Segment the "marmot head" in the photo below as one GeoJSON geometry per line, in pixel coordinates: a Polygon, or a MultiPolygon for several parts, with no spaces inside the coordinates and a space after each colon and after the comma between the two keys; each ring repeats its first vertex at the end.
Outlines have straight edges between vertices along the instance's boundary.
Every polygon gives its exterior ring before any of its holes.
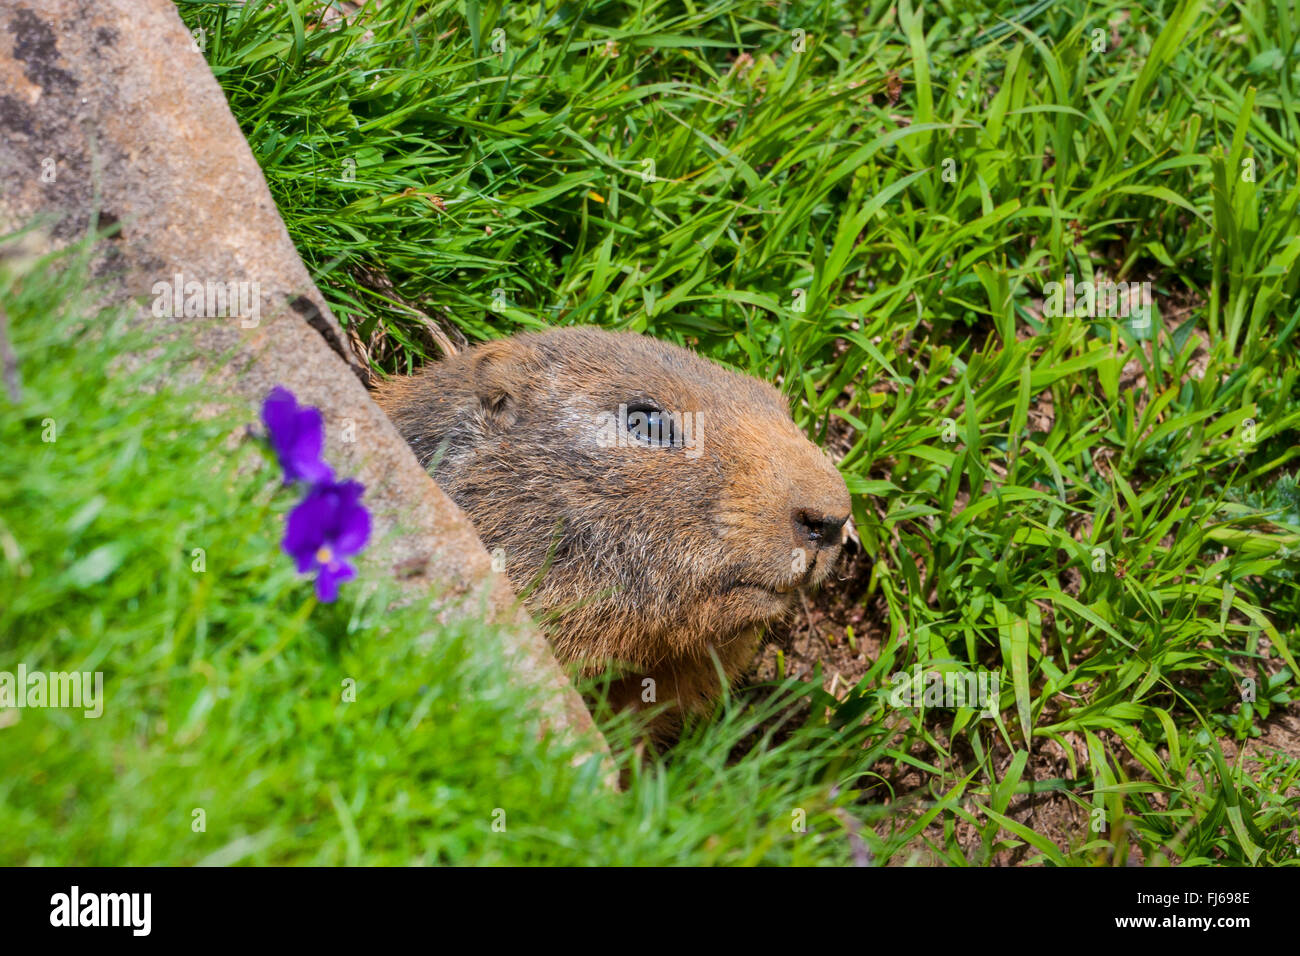
{"type": "Polygon", "coordinates": [[[665,692],[694,709],[718,691],[713,653],[731,679],[749,660],[762,627],[790,612],[798,589],[819,584],[832,572],[851,505],[845,483],[827,456],[798,431],[779,392],[764,382],[725,369],[684,349],[643,336],[580,326],[492,341],[380,388],[377,399],[437,482],[468,515],[486,546],[503,560],[510,582],[542,620],[559,658],[594,667],[613,659],[640,673],[669,679],[665,692]]]}

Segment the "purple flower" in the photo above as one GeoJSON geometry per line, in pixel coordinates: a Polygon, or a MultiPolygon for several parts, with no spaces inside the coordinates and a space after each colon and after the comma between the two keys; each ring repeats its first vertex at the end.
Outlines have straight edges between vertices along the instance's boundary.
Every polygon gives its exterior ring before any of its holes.
{"type": "Polygon", "coordinates": [[[299,407],[294,395],[286,388],[277,385],[263,402],[261,417],[268,430],[271,444],[284,471],[284,483],[302,480],[312,482],[333,481],[332,469],[321,458],[324,435],[322,416],[318,409],[308,406],[299,407]]]}
{"type": "Polygon", "coordinates": [[[317,598],[326,603],[336,600],[340,583],[356,576],[356,569],[347,559],[359,553],[367,543],[371,529],[369,512],[360,502],[365,486],[354,480],[336,482],[331,467],[320,457],[324,442],[323,417],[317,408],[299,405],[293,393],[279,385],[265,399],[261,413],[272,446],[284,472],[284,483],[306,482],[305,496],[288,516],[282,547],[295,561],[299,573],[315,573],[317,598]]]}
{"type": "Polygon", "coordinates": [[[300,573],[316,572],[316,594],[325,604],[334,601],[337,596],[339,584],[354,577],[357,571],[346,559],[360,552],[367,542],[370,534],[370,517],[366,508],[359,503],[365,487],[358,481],[349,480],[337,483],[330,480],[313,484],[303,500],[289,515],[282,544],[286,553],[293,557],[300,573]]]}

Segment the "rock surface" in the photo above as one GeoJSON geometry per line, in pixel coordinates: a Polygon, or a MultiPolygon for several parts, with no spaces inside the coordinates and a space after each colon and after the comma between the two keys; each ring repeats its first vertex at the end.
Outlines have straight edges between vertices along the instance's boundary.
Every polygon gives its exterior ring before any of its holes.
{"type": "Polygon", "coordinates": [[[264,178],[203,57],[170,0],[0,0],[0,231],[8,232],[42,218],[51,244],[68,244],[98,224],[118,231],[101,242],[95,268],[116,301],[133,303],[141,318],[193,343],[195,361],[186,369],[249,401],[250,409],[276,384],[286,385],[304,402],[323,408],[328,439],[326,456],[339,474],[363,480],[376,526],[365,559],[404,582],[406,594],[431,603],[431,614],[479,614],[510,625],[520,651],[509,663],[518,679],[536,684],[549,727],[589,736],[593,754],[604,748],[587,711],[478,540],[469,521],[430,479],[362,385],[364,376],[333,317],[299,258],[265,184],[264,178]],[[185,303],[198,304],[191,281],[203,284],[202,315],[185,315],[185,303]]]}

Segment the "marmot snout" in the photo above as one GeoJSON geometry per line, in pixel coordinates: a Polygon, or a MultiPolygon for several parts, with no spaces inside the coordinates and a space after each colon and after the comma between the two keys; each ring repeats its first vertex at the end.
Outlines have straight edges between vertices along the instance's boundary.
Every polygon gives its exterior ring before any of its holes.
{"type": "Polygon", "coordinates": [[[543,623],[559,658],[595,670],[614,659],[628,669],[612,691],[615,706],[672,700],[687,710],[703,710],[721,691],[711,652],[730,681],[740,675],[757,648],[764,627],[791,611],[797,589],[821,584],[832,571],[851,504],[845,483],[831,461],[796,428],[780,393],[766,383],[725,369],[684,349],[642,336],[579,326],[493,341],[381,386],[376,397],[436,481],[468,515],[490,552],[501,548],[509,581],[543,623]]]}

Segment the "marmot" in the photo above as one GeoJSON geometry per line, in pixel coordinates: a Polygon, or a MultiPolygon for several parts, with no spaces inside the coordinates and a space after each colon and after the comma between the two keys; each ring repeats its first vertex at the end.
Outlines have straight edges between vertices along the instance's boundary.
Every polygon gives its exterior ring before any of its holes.
{"type": "Polygon", "coordinates": [[[611,688],[611,705],[621,707],[670,701],[688,712],[705,711],[721,691],[714,654],[729,682],[737,679],[755,654],[764,628],[791,611],[797,590],[826,580],[841,550],[841,529],[850,515],[850,495],[835,465],[794,424],[783,396],[765,382],[728,370],[685,349],[634,333],[574,326],[491,341],[379,386],[375,397],[436,481],[468,515],[488,550],[504,557],[507,578],[545,628],[558,657],[595,672],[613,660],[627,668],[611,688]]]}

